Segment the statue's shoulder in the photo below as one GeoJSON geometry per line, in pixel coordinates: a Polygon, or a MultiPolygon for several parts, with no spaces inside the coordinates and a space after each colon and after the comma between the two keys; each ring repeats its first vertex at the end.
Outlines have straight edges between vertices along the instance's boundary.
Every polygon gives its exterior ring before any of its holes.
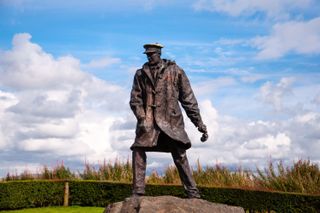
{"type": "Polygon", "coordinates": [[[179,66],[175,61],[171,60],[166,60],[165,63],[166,61],[167,68],[168,68],[174,72],[174,73],[179,74],[183,73],[183,69],[180,67],[179,66]]]}
{"type": "Polygon", "coordinates": [[[146,62],[145,64],[143,64],[141,68],[137,69],[135,75],[138,76],[142,76],[143,74],[143,70],[146,68],[147,64],[146,62]]]}
{"type": "Polygon", "coordinates": [[[136,75],[141,75],[142,73],[142,68],[140,68],[136,70],[136,75]]]}
{"type": "Polygon", "coordinates": [[[178,71],[181,70],[181,69],[175,61],[173,60],[164,59],[166,66],[166,67],[171,69],[174,70],[178,71]]]}
{"type": "Polygon", "coordinates": [[[170,66],[177,66],[176,62],[173,60],[163,59],[163,60],[167,67],[170,66]]]}
{"type": "Polygon", "coordinates": [[[142,69],[137,69],[135,73],[135,78],[141,78],[142,74],[142,69]]]}

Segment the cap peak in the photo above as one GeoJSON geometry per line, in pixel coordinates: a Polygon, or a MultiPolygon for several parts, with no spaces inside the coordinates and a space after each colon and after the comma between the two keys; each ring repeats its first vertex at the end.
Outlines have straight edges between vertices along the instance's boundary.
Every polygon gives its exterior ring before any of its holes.
{"type": "Polygon", "coordinates": [[[145,52],[144,52],[145,54],[154,52],[158,52],[161,53],[161,50],[164,46],[162,44],[158,43],[147,43],[149,44],[145,44],[143,47],[145,48],[145,52]]]}

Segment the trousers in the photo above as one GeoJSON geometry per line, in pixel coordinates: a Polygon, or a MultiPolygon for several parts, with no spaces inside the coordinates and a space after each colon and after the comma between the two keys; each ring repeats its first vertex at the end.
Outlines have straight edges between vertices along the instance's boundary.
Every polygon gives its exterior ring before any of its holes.
{"type": "MultiPolygon", "coordinates": [[[[172,145],[167,146],[167,151],[171,152],[172,157],[175,165],[179,173],[180,179],[182,183],[186,193],[189,198],[200,198],[199,190],[197,189],[196,184],[193,178],[191,169],[190,168],[186,153],[186,150],[170,142],[172,145]]],[[[132,153],[133,173],[133,194],[137,194],[141,195],[145,194],[145,181],[147,157],[146,152],[153,150],[136,147],[134,148],[132,153]]]]}

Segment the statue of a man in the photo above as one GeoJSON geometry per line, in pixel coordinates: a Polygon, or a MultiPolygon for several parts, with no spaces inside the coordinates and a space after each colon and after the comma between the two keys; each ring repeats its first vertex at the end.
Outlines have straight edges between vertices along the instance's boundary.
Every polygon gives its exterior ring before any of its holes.
{"type": "Polygon", "coordinates": [[[131,93],[130,106],[137,119],[136,136],[134,143],[131,147],[132,152],[133,174],[133,195],[136,196],[144,195],[145,191],[146,152],[150,151],[167,152],[171,152],[175,164],[178,170],[182,183],[189,198],[201,198],[193,178],[186,154],[186,150],[191,147],[191,142],[184,128],[184,122],[179,102],[184,109],[187,115],[199,131],[203,133],[202,142],[208,138],[207,130],[201,118],[198,106],[197,101],[191,88],[190,83],[184,71],[173,61],[161,59],[161,53],[162,45],[156,43],[154,44],[145,44],[144,47],[148,62],[144,64],[142,68],[137,70],[135,74],[131,93]]]}

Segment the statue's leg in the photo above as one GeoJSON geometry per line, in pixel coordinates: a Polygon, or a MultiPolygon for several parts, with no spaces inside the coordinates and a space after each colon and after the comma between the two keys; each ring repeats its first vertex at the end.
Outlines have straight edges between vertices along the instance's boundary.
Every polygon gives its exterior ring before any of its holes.
{"type": "Polygon", "coordinates": [[[144,195],[145,193],[145,183],[146,163],[146,154],[144,150],[140,148],[134,148],[132,154],[132,159],[133,165],[132,163],[133,169],[133,195],[144,195]]]}
{"type": "Polygon", "coordinates": [[[183,184],[185,190],[189,198],[200,198],[199,190],[197,189],[196,184],[193,178],[192,173],[190,168],[185,150],[177,147],[174,147],[172,151],[172,156],[175,164],[178,170],[180,178],[183,184]]]}

